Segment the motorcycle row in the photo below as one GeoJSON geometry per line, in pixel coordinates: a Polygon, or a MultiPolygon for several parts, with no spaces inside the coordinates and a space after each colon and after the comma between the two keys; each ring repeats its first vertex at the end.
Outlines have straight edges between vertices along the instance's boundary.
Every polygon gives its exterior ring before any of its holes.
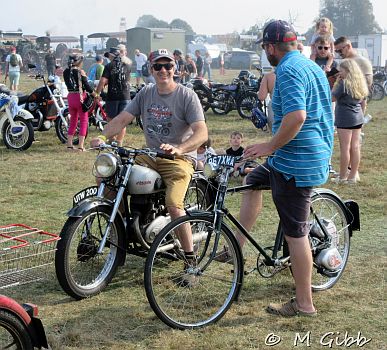
{"type": "MultiPolygon", "coordinates": [[[[39,72],[29,77],[42,81],[43,85],[28,95],[13,95],[5,85],[0,84],[0,134],[7,148],[21,151],[26,150],[31,146],[35,138],[34,131],[44,132],[54,127],[58,138],[62,143],[67,143],[67,133],[70,117],[66,98],[66,88],[58,75],[51,76],[46,79],[43,74],[39,72]]],[[[235,109],[242,118],[249,119],[253,117],[254,107],[264,112],[264,107],[258,99],[257,95],[262,77],[260,68],[256,67],[260,73],[258,78],[248,70],[242,70],[237,77],[229,84],[214,83],[201,78],[192,79],[184,85],[193,89],[198,96],[204,111],[211,109],[216,115],[225,115],[235,109]]],[[[107,122],[106,114],[103,108],[104,101],[96,101],[89,113],[89,125],[94,126],[101,130],[107,122]]],[[[130,90],[132,99],[142,86],[130,90]]],[[[36,69],[35,65],[29,64],[30,71],[36,69]]],[[[75,145],[78,137],[75,137],[75,145]]]]}

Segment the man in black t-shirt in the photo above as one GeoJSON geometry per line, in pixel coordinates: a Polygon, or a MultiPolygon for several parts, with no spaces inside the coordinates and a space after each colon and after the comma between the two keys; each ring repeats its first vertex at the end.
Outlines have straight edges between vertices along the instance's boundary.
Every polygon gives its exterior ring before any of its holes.
{"type": "MultiPolygon", "coordinates": [[[[108,85],[105,108],[107,115],[109,121],[118,115],[121,111],[125,109],[130,102],[130,84],[131,60],[126,57],[126,48],[123,44],[118,46],[110,48],[109,52],[105,53],[105,57],[109,57],[110,61],[105,67],[96,91],[98,97],[105,86],[108,85]]],[[[117,136],[117,141],[121,147],[126,131],[126,127],[117,136]]]]}
{"type": "Polygon", "coordinates": [[[53,75],[54,75],[56,62],[56,58],[54,52],[53,54],[53,49],[50,48],[48,53],[44,56],[45,59],[47,71],[48,76],[53,75]]]}

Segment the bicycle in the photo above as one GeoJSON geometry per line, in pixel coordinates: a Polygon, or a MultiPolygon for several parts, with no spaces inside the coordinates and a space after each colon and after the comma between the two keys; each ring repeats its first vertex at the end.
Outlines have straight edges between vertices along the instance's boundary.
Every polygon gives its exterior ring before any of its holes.
{"type": "MultiPolygon", "coordinates": [[[[211,209],[194,211],[169,223],[157,236],[152,245],[145,264],[144,283],[148,300],[153,310],[160,319],[170,327],[180,329],[193,329],[206,326],[220,320],[237,298],[242,286],[244,274],[244,258],[239,244],[230,227],[229,222],[250,242],[258,253],[256,269],[261,276],[268,278],[291,266],[287,245],[279,224],[273,247],[264,248],[251,236],[224,205],[226,193],[235,193],[254,188],[249,185],[227,188],[235,163],[242,158],[224,155],[208,157],[205,172],[211,184],[215,187],[216,199],[211,209]],[[185,259],[177,234],[181,225],[190,225],[196,238],[194,248],[198,260],[192,264],[185,259]],[[229,256],[227,263],[218,261],[219,256],[226,252],[229,256]],[[179,283],[183,278],[190,283],[179,283]]],[[[343,202],[332,190],[318,188],[314,190],[309,221],[311,230],[309,236],[314,262],[314,269],[312,277],[312,287],[314,291],[325,290],[334,286],[342,275],[348,260],[352,230],[360,230],[359,206],[353,201],[343,202]]],[[[255,189],[269,189],[263,186],[255,189]]]]}

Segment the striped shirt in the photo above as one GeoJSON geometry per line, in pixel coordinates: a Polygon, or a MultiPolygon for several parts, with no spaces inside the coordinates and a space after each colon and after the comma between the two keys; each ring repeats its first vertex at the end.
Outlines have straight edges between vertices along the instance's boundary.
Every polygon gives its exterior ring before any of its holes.
{"type": "Polygon", "coordinates": [[[332,154],[333,144],[333,118],[331,100],[331,93],[328,81],[325,74],[317,64],[296,51],[290,51],[282,58],[276,69],[276,80],[273,95],[272,106],[274,114],[273,134],[279,129],[283,117],[292,112],[300,110],[306,111],[306,119],[297,135],[288,143],[276,151],[273,156],[269,158],[269,164],[287,179],[294,177],[297,187],[305,187],[321,185],[327,181],[329,173],[329,161],[332,154]]]}

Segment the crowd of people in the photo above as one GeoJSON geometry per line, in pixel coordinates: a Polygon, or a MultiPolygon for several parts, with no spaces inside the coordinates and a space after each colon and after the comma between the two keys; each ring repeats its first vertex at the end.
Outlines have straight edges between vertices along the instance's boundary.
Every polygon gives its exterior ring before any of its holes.
{"type": "MultiPolygon", "coordinates": [[[[265,100],[269,94],[271,100],[269,119],[273,134],[271,140],[242,147],[243,134],[237,130],[230,135],[230,146],[224,153],[244,157],[244,162],[238,163],[235,170],[242,176],[245,184],[269,186],[289,248],[296,296],[285,304],[271,304],[266,308],[269,313],[284,316],[315,316],[317,312],[311,293],[312,256],[308,239],[308,226],[312,188],[325,183],[329,177],[335,126],[340,144],[340,171],[334,181],[343,184],[353,184],[359,181],[360,139],[369,88],[372,83],[372,65],[358,54],[347,37],[333,38],[332,22],[325,17],[316,22],[316,31],[311,41],[312,53],[310,59],[302,55],[296,33],[292,26],[281,20],[272,21],[265,28],[260,42],[274,71],[263,78],[258,99],[265,100]],[[244,163],[262,156],[268,157],[265,163],[255,167],[244,163]],[[335,63],[333,49],[343,59],[339,66],[335,63]]],[[[69,151],[83,151],[87,128],[87,114],[82,107],[88,93],[97,100],[107,85],[106,110],[109,121],[102,133],[91,141],[92,148],[113,139],[122,144],[127,125],[137,118],[141,118],[146,145],[174,155],[176,159],[138,157],[137,162],[158,171],[166,185],[166,204],[172,220],[185,214],[184,197],[195,168],[203,168],[205,161],[204,152],[216,153],[211,145],[202,107],[195,92],[179,83],[191,77],[211,77],[211,57],[207,52],[203,58],[199,50],[195,51],[195,60],[178,49],[172,53],[165,49],[156,50],[147,55],[136,49],[135,64],[136,85],[142,81],[154,83],[145,86],[130,101],[130,80],[132,65],[124,45],[111,48],[106,55],[110,62],[103,67],[101,57],[97,56],[92,80],[99,80],[97,87],[90,86],[86,73],[82,68],[83,56],[71,55],[63,75],[69,93],[68,100],[71,117],[67,145],[69,151]],[[79,146],[74,147],[73,139],[79,121],[79,146]]],[[[262,208],[262,194],[259,189],[244,192],[240,212],[240,222],[247,230],[251,230],[262,208]]],[[[184,269],[197,264],[191,232],[187,225],[178,234],[185,257],[184,269]]],[[[13,52],[7,58],[7,73],[16,90],[22,63],[20,56],[13,52]],[[15,58],[18,62],[18,70],[12,65],[15,58]]],[[[225,250],[219,253],[217,259],[226,263],[231,253],[225,250]]],[[[189,274],[180,280],[181,286],[189,286],[189,274]]],[[[243,247],[244,239],[236,232],[239,243],[243,247]]]]}

